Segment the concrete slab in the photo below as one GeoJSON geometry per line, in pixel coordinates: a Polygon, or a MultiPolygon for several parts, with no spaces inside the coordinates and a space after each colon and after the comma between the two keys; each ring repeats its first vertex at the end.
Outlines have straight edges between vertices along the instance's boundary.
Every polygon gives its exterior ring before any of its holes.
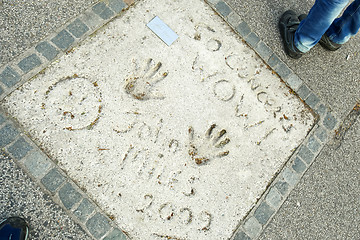
{"type": "MultiPolygon", "coordinates": [[[[132,237],[138,239],[174,238],[179,239],[227,239],[231,237],[239,222],[252,207],[275,175],[303,140],[314,123],[314,117],[304,105],[261,61],[203,1],[196,1],[189,6],[185,0],[175,2],[148,0],[139,3],[122,17],[113,21],[81,45],[55,62],[47,69],[6,98],[1,105],[18,120],[31,136],[58,164],[75,181],[107,212],[113,216],[118,225],[132,237]],[[170,47],[164,43],[145,26],[154,16],[158,16],[180,36],[170,47]]],[[[269,205],[263,205],[264,210],[270,209],[269,205]]]]}

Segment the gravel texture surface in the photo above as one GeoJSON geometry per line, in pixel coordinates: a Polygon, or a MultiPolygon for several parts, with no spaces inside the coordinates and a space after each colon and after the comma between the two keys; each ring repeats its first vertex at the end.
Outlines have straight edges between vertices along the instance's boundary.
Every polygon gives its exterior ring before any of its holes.
{"type": "Polygon", "coordinates": [[[334,52],[325,51],[320,45],[315,46],[311,51],[304,55],[301,59],[295,60],[290,58],[285,55],[278,28],[278,21],[282,13],[289,9],[291,9],[298,13],[307,13],[313,5],[315,1],[311,0],[302,1],[296,0],[283,1],[285,0],[244,1],[232,0],[225,0],[240,16],[261,39],[304,81],[315,93],[335,111],[337,112],[339,117],[344,116],[349,112],[354,105],[356,101],[360,99],[360,87],[358,75],[358,67],[360,63],[359,53],[360,49],[360,33],[353,38],[339,50],[334,52]]]}
{"type": "Polygon", "coordinates": [[[360,117],[358,117],[354,125],[352,125],[344,137],[343,141],[334,140],[325,147],[315,162],[310,168],[303,178],[265,230],[259,239],[333,239],[360,239],[360,217],[359,213],[360,199],[359,179],[360,173],[360,117]]]}
{"type": "Polygon", "coordinates": [[[96,2],[99,2],[96,0],[65,0],[61,1],[49,0],[33,0],[29,1],[17,0],[1,0],[0,5],[0,67],[9,62],[52,32],[63,25],[64,23],[73,18],[96,2]]]}
{"type": "Polygon", "coordinates": [[[73,222],[63,210],[51,200],[51,198],[46,194],[16,165],[12,159],[3,152],[0,152],[0,219],[4,219],[11,216],[21,216],[26,220],[30,228],[29,239],[50,239],[54,240],[61,239],[83,239],[81,240],[91,239],[82,229],[80,226],[73,222]]]}

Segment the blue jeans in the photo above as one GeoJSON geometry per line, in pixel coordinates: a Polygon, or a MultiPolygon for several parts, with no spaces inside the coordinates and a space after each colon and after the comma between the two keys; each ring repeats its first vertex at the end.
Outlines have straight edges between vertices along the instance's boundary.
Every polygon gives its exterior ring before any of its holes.
{"type": "Polygon", "coordinates": [[[324,33],[328,36],[331,41],[338,44],[343,44],[349,40],[351,36],[355,35],[358,31],[360,27],[360,0],[356,0],[351,3],[340,18],[336,18],[346,6],[350,0],[317,0],[311,9],[306,19],[301,22],[295,34],[295,40],[294,38],[295,45],[300,51],[305,53],[318,43],[324,33]]]}

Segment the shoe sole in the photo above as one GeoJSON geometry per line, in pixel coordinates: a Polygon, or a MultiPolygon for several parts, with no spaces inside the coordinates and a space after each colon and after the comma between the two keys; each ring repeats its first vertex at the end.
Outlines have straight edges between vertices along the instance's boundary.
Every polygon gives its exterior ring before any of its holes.
{"type": "Polygon", "coordinates": [[[299,59],[302,55],[291,52],[287,46],[285,35],[286,35],[286,25],[285,23],[289,16],[296,16],[296,14],[294,11],[290,10],[289,10],[285,12],[284,12],[279,21],[278,25],[283,42],[285,53],[289,56],[294,59],[299,59]]]}

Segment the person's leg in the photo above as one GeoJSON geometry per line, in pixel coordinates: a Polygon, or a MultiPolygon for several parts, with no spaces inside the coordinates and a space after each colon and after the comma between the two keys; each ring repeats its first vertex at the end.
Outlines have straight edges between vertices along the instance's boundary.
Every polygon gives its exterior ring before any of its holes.
{"type": "Polygon", "coordinates": [[[304,53],[309,51],[312,47],[318,43],[322,36],[329,28],[335,19],[341,12],[346,6],[349,0],[316,0],[315,4],[311,9],[306,19],[301,22],[295,33],[294,39],[294,43],[296,47],[299,51],[304,53]]]}
{"type": "Polygon", "coordinates": [[[332,42],[339,44],[343,44],[346,42],[359,31],[360,27],[360,0],[356,0],[351,4],[350,4],[341,17],[334,20],[334,21],[330,27],[325,33],[332,42]]]}

